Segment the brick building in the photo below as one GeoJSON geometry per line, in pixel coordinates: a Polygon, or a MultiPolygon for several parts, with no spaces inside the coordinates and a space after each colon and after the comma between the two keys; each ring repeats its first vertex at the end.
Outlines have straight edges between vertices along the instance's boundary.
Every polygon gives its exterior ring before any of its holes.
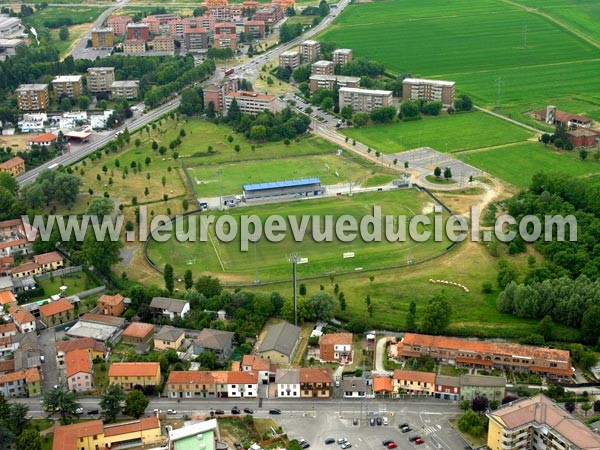
{"type": "Polygon", "coordinates": [[[244,23],[244,31],[245,35],[251,37],[255,39],[263,38],[265,35],[265,25],[264,21],[256,20],[249,20],[244,23]]]}
{"type": "Polygon", "coordinates": [[[209,85],[203,89],[203,95],[205,108],[211,102],[213,102],[216,111],[223,111],[225,108],[225,96],[233,92],[237,92],[239,89],[239,80],[236,78],[227,78],[217,85],[209,85]]]}
{"type": "Polygon", "coordinates": [[[567,132],[567,135],[574,147],[592,148],[598,146],[598,139],[600,138],[600,134],[589,129],[585,128],[579,128],[567,132]]]}
{"type": "Polygon", "coordinates": [[[319,41],[311,40],[306,40],[300,44],[300,52],[302,60],[306,62],[309,62],[319,57],[320,57],[320,45],[319,41]]]}
{"type": "Polygon", "coordinates": [[[321,60],[315,62],[311,64],[311,74],[316,75],[334,75],[335,64],[331,61],[321,60]]]}
{"type": "Polygon", "coordinates": [[[107,23],[107,27],[112,29],[115,35],[120,36],[125,36],[127,31],[127,25],[133,22],[132,18],[129,16],[113,16],[108,19],[107,23]]]}
{"type": "Polygon", "coordinates": [[[146,41],[142,40],[133,39],[131,40],[129,39],[124,41],[123,45],[123,49],[125,54],[140,54],[146,52],[146,41]]]}
{"type": "Polygon", "coordinates": [[[98,300],[98,311],[100,314],[113,316],[116,317],[120,316],[126,309],[124,298],[121,294],[112,295],[108,295],[104,294],[98,300]]]}
{"type": "Polygon", "coordinates": [[[373,90],[344,87],[339,89],[339,103],[340,111],[345,105],[350,105],[354,112],[369,112],[376,108],[388,106],[392,105],[392,91],[382,90],[373,90]]]}
{"type": "Polygon", "coordinates": [[[334,362],[342,364],[346,364],[352,361],[352,333],[330,333],[321,335],[319,339],[320,360],[323,362],[334,362]]]}
{"type": "Polygon", "coordinates": [[[16,90],[17,106],[20,111],[45,111],[49,105],[49,92],[47,84],[21,84],[16,90]]]}
{"type": "Polygon", "coordinates": [[[150,33],[149,26],[144,23],[131,23],[126,26],[127,34],[127,40],[141,40],[146,41],[149,39],[150,33]]]}
{"type": "Polygon", "coordinates": [[[111,84],[114,82],[115,76],[115,72],[114,67],[90,67],[87,71],[87,87],[89,92],[93,94],[100,93],[109,93],[111,84]]]}
{"type": "Polygon", "coordinates": [[[75,98],[82,94],[83,88],[82,75],[65,75],[63,76],[58,76],[53,79],[51,83],[53,88],[54,98],[58,99],[62,97],[75,98]]]}
{"type": "Polygon", "coordinates": [[[261,5],[256,12],[252,18],[252,20],[257,21],[261,21],[270,26],[274,25],[280,21],[284,18],[284,13],[280,7],[276,5],[269,4],[265,5],[261,5]]]}
{"type": "Polygon", "coordinates": [[[236,34],[235,33],[231,34],[215,34],[213,38],[213,44],[214,48],[222,49],[223,48],[229,48],[235,51],[237,47],[236,46],[236,34]]]}
{"type": "Polygon", "coordinates": [[[215,35],[216,34],[236,34],[236,27],[235,23],[229,22],[221,22],[219,23],[215,23],[214,28],[215,35]]]}
{"type": "Polygon", "coordinates": [[[196,28],[194,29],[185,29],[183,36],[183,41],[184,47],[186,52],[197,52],[208,48],[208,41],[207,30],[204,28],[196,28]]]}
{"type": "Polygon", "coordinates": [[[414,100],[423,98],[430,102],[435,101],[440,101],[445,108],[453,105],[455,96],[455,82],[451,81],[435,80],[411,78],[407,78],[402,81],[403,86],[402,95],[403,100],[414,100]]]}
{"type": "Polygon", "coordinates": [[[149,42],[152,47],[153,51],[158,52],[164,53],[173,54],[175,50],[175,45],[173,36],[162,35],[160,36],[156,36],[153,41],[149,42]]]}
{"type": "Polygon", "coordinates": [[[292,71],[299,67],[301,63],[300,53],[297,51],[287,50],[289,51],[282,52],[279,57],[279,67],[285,68],[286,67],[292,71]]]}
{"type": "Polygon", "coordinates": [[[352,49],[343,48],[341,49],[337,49],[333,51],[332,55],[332,59],[335,65],[344,65],[353,60],[353,53],[352,49]]]}

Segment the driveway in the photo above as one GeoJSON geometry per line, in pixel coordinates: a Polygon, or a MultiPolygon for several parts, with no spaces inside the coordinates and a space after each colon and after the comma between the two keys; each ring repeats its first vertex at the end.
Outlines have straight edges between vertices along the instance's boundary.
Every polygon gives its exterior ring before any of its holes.
{"type": "Polygon", "coordinates": [[[393,375],[393,372],[387,371],[385,370],[384,361],[384,355],[386,351],[386,346],[387,342],[395,339],[390,337],[382,337],[377,341],[376,348],[375,371],[378,375],[389,376],[393,375]]]}
{"type": "Polygon", "coordinates": [[[43,376],[43,391],[51,390],[53,386],[59,384],[59,376],[56,358],[55,333],[54,329],[45,329],[40,332],[39,338],[40,350],[44,358],[44,362],[42,366],[43,376]]]}

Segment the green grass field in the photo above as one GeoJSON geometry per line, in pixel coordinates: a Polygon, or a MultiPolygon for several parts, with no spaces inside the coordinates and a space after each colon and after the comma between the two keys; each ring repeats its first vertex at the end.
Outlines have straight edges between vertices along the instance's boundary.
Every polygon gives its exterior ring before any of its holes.
{"type": "Polygon", "coordinates": [[[416,148],[427,146],[443,152],[451,152],[524,141],[532,137],[532,133],[522,128],[487,114],[476,112],[450,115],[444,113],[437,117],[426,117],[422,120],[405,122],[397,122],[393,124],[344,129],[343,133],[350,137],[384,153],[394,153],[416,148]]]}
{"type": "Polygon", "coordinates": [[[311,157],[291,158],[257,161],[250,161],[242,163],[224,164],[216,166],[189,167],[187,170],[195,189],[196,195],[200,197],[214,197],[219,195],[219,186],[217,169],[221,169],[221,195],[241,194],[243,184],[259,183],[313,177],[320,177],[322,184],[326,185],[342,183],[348,183],[351,178],[354,183],[364,183],[375,174],[375,169],[372,170],[342,156],[329,154],[327,155],[316,155],[311,157]]]}
{"type": "MultiPolygon", "coordinates": [[[[314,242],[310,233],[300,242],[294,242],[290,226],[286,238],[280,242],[269,242],[263,237],[256,245],[260,281],[268,281],[286,279],[290,277],[290,268],[285,256],[295,252],[309,259],[309,263],[298,266],[303,276],[324,274],[331,271],[349,271],[402,264],[407,261],[409,247],[408,243],[389,243],[383,237],[383,242],[366,243],[359,239],[349,243],[344,243],[334,238],[332,242],[314,242]],[[343,258],[343,252],[355,252],[355,258],[343,258]]],[[[278,214],[284,216],[317,215],[321,216],[332,215],[335,221],[340,215],[349,214],[360,220],[363,215],[372,213],[372,206],[379,205],[382,209],[382,215],[406,215],[410,217],[431,208],[432,204],[427,196],[414,190],[379,192],[311,200],[231,209],[226,212],[238,220],[241,215],[257,214],[264,222],[267,216],[278,214]]],[[[195,275],[208,273],[219,276],[222,280],[253,281],[255,276],[254,246],[250,245],[249,252],[241,252],[239,238],[227,244],[215,238],[214,226],[209,229],[211,238],[208,242],[179,243],[172,241],[165,243],[150,242],[147,255],[161,268],[167,262],[173,265],[177,274],[181,274],[190,268],[195,275]]],[[[432,239],[424,243],[409,245],[412,259],[417,260],[436,254],[448,246],[448,241],[436,242],[432,239]]],[[[312,227],[311,221],[306,232],[311,233],[312,227]]],[[[200,227],[199,217],[196,225],[200,227]]]]}
{"type": "MultiPolygon", "coordinates": [[[[544,13],[555,14],[566,26],[562,26],[545,16],[525,9],[520,5],[498,0],[487,0],[482,2],[425,0],[417,3],[406,0],[392,0],[366,4],[350,5],[320,38],[341,46],[353,48],[356,56],[366,56],[384,63],[392,72],[457,81],[457,91],[469,94],[479,105],[490,107],[500,106],[500,111],[524,116],[529,109],[540,108],[550,103],[563,108],[560,103],[568,103],[573,112],[597,114],[600,106],[600,96],[595,83],[600,66],[597,47],[574,34],[580,32],[599,35],[596,16],[600,14],[598,2],[567,0],[553,0],[546,6],[539,6],[544,13]],[[498,82],[502,88],[498,97],[498,82]],[[586,99],[580,105],[577,99],[586,99]]],[[[524,4],[546,5],[546,2],[521,0],[524,4]]]]}
{"type": "Polygon", "coordinates": [[[529,183],[533,174],[540,171],[555,171],[575,176],[581,176],[594,173],[600,173],[600,163],[592,159],[581,161],[577,151],[568,152],[564,151],[558,152],[540,143],[526,143],[507,147],[465,154],[462,159],[467,163],[477,167],[520,188],[526,187],[529,183]]]}

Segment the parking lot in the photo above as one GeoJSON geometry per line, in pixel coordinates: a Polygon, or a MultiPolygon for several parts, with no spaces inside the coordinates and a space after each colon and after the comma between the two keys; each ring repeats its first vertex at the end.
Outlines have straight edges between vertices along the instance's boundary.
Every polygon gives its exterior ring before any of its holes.
{"type": "Polygon", "coordinates": [[[397,448],[403,450],[462,450],[467,444],[450,425],[448,420],[460,414],[457,407],[449,402],[429,405],[416,403],[388,409],[386,404],[379,405],[379,409],[370,401],[352,401],[338,411],[322,411],[299,413],[292,415],[285,414],[277,419],[291,439],[306,439],[312,448],[318,450],[340,450],[342,446],[337,443],[338,438],[344,438],[351,443],[353,449],[385,450],[382,441],[391,440],[397,444],[397,448]],[[387,417],[388,425],[370,425],[370,418],[387,417]],[[420,446],[408,440],[410,436],[419,436],[425,441],[420,446]],[[399,429],[399,425],[407,423],[413,431],[404,433],[399,429]],[[337,442],[327,445],[324,441],[331,437],[337,442]]]}

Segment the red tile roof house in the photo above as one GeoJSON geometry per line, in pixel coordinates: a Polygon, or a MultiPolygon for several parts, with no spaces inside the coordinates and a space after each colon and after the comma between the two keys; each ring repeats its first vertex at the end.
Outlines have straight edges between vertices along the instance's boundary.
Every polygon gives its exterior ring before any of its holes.
{"type": "Polygon", "coordinates": [[[9,308],[9,313],[12,318],[14,323],[21,333],[33,332],[36,331],[36,324],[35,317],[27,310],[22,307],[14,305],[9,308]]]}
{"type": "Polygon", "coordinates": [[[41,321],[47,326],[51,327],[59,325],[63,323],[75,320],[74,307],[67,299],[60,299],[57,301],[45,304],[39,307],[41,321]]]}
{"type": "Polygon", "coordinates": [[[319,341],[320,358],[321,362],[335,362],[343,364],[348,364],[352,362],[352,333],[332,333],[330,334],[324,334],[320,336],[319,341]]]}
{"type": "Polygon", "coordinates": [[[27,142],[27,149],[30,150],[33,146],[44,147],[49,147],[57,141],[57,136],[51,133],[45,133],[34,137],[27,142]]]}
{"type": "Polygon", "coordinates": [[[116,317],[120,316],[125,310],[126,308],[123,295],[117,294],[115,295],[102,295],[98,300],[98,310],[100,314],[113,316],[116,317]]]}
{"type": "Polygon", "coordinates": [[[34,260],[40,267],[42,272],[54,271],[60,268],[64,267],[64,259],[60,253],[54,251],[52,252],[46,253],[34,256],[34,260]]]}
{"type": "Polygon", "coordinates": [[[85,392],[93,390],[93,373],[91,357],[88,351],[84,349],[79,349],[66,353],[65,360],[66,378],[69,391],[81,392],[85,392]]]}

